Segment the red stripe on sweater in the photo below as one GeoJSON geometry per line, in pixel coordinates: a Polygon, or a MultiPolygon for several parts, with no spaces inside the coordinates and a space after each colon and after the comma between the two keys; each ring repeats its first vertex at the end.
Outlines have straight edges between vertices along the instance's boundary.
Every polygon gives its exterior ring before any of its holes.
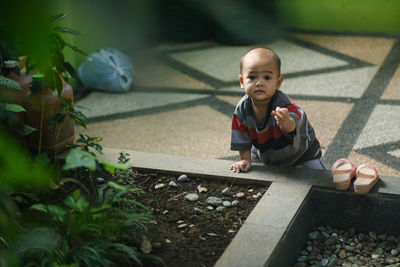
{"type": "Polygon", "coordinates": [[[249,133],[249,135],[252,140],[257,139],[257,140],[259,144],[263,144],[267,142],[271,139],[277,139],[283,135],[282,132],[278,126],[273,126],[269,128],[267,128],[269,129],[262,133],[257,133],[255,128],[250,128],[248,129],[249,133]]]}
{"type": "Polygon", "coordinates": [[[286,108],[287,108],[289,112],[292,112],[298,115],[299,117],[300,118],[301,118],[301,114],[299,113],[297,104],[291,99],[289,98],[290,101],[292,105],[287,106],[286,108]]]}
{"type": "Polygon", "coordinates": [[[232,119],[232,123],[231,126],[232,130],[239,130],[243,133],[246,133],[247,131],[247,126],[242,123],[241,123],[239,119],[234,115],[232,119]]]}

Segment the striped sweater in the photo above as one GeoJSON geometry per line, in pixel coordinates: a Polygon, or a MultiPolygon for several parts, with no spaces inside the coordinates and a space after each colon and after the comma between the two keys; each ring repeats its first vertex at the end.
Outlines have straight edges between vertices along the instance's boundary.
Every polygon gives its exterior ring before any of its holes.
{"type": "Polygon", "coordinates": [[[266,164],[289,166],[294,166],[313,159],[320,158],[321,154],[320,145],[316,138],[314,130],[307,118],[305,112],[283,93],[277,90],[269,105],[265,121],[262,126],[257,125],[255,115],[252,106],[251,98],[246,95],[239,101],[234,112],[232,120],[231,143],[231,149],[236,151],[251,150],[253,158],[260,160],[266,164]],[[276,107],[287,108],[289,112],[290,117],[296,121],[296,129],[290,133],[286,133],[281,130],[271,113],[276,107]]]}

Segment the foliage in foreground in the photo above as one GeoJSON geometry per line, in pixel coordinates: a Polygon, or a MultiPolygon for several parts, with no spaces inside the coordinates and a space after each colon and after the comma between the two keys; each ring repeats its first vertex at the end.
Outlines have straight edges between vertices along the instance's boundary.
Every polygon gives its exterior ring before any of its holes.
{"type": "Polygon", "coordinates": [[[111,181],[99,186],[95,180],[95,171],[103,168],[112,174],[117,170],[121,171],[128,170],[128,165],[121,163],[111,163],[97,157],[91,153],[79,148],[71,149],[63,169],[75,172],[79,169],[88,169],[89,176],[85,177],[61,178],[58,183],[51,182],[57,173],[34,161],[4,134],[0,130],[0,159],[5,171],[0,176],[0,266],[124,266],[141,265],[141,259],[147,258],[163,263],[160,258],[139,252],[138,249],[147,231],[147,225],[151,223],[152,216],[148,208],[128,196],[143,193],[135,187],[127,187],[111,181]],[[53,203],[51,196],[64,192],[68,189],[75,188],[72,193],[67,194],[62,203],[53,203]]]}

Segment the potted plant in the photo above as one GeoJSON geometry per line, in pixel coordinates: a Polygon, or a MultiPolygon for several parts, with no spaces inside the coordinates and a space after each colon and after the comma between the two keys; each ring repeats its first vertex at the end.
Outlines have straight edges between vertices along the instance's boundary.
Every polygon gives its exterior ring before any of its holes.
{"type": "MultiPolygon", "coordinates": [[[[15,25],[15,22],[5,15],[0,23],[2,30],[1,40],[2,47],[0,58],[3,64],[9,59],[10,55],[19,56],[24,56],[24,60],[19,62],[19,69],[23,69],[26,74],[34,74],[30,89],[22,95],[16,96],[24,98],[21,103],[21,99],[17,99],[15,104],[20,104],[26,109],[25,123],[37,129],[28,135],[27,141],[28,145],[33,152],[39,154],[44,151],[55,157],[57,153],[66,149],[69,143],[73,143],[75,138],[74,127],[75,122],[85,127],[85,118],[82,113],[75,111],[73,101],[73,91],[67,80],[72,77],[79,80],[78,76],[72,65],[65,61],[64,48],[68,47],[75,51],[85,55],[81,50],[65,41],[61,35],[66,34],[78,35],[80,33],[67,27],[58,26],[60,22],[67,18],[65,14],[49,17],[46,12],[30,13],[25,7],[21,12],[31,20],[35,21],[35,27],[28,26],[15,25]],[[4,52],[5,43],[8,47],[8,53],[4,52]]],[[[15,14],[13,8],[9,7],[9,12],[15,14]]]]}

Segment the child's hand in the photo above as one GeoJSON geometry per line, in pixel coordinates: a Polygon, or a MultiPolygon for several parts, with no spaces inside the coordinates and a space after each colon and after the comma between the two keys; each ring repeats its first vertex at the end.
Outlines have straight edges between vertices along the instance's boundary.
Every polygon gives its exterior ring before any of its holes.
{"type": "Polygon", "coordinates": [[[293,131],[295,129],[296,125],[295,121],[289,116],[289,112],[287,108],[283,108],[277,107],[276,110],[271,112],[272,116],[273,114],[278,124],[282,129],[284,131],[288,133],[293,131]]]}
{"type": "Polygon", "coordinates": [[[243,159],[245,160],[240,160],[240,161],[235,163],[231,165],[229,169],[233,171],[234,172],[240,173],[241,172],[246,172],[250,170],[251,166],[251,162],[249,160],[243,159]]]}

